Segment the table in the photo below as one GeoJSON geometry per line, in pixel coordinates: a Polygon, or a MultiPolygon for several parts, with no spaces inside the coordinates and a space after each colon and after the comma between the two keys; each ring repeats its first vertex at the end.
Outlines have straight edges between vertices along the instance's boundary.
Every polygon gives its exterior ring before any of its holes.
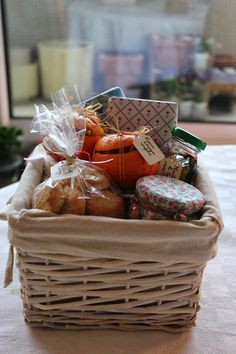
{"type": "MultiPolygon", "coordinates": [[[[30,328],[24,323],[22,311],[17,270],[16,269],[13,283],[6,289],[0,288],[0,354],[76,354],[80,353],[85,354],[177,354],[234,354],[236,350],[236,228],[235,212],[236,208],[236,145],[227,145],[223,146],[209,146],[200,158],[208,166],[209,172],[215,187],[222,211],[225,228],[219,239],[217,257],[208,263],[204,274],[201,293],[201,299],[202,307],[199,313],[195,328],[179,334],[172,334],[159,331],[151,331],[125,332],[104,330],[100,331],[73,331],[30,328]]],[[[0,221],[0,281],[3,285],[4,271],[8,253],[7,228],[6,223],[0,221]]],[[[1,211],[9,197],[13,194],[18,184],[14,184],[0,190],[0,209],[1,211]]]]}
{"type": "Polygon", "coordinates": [[[236,85],[235,83],[231,83],[217,82],[210,81],[209,83],[208,81],[208,86],[211,95],[223,93],[224,94],[235,94],[236,90],[236,85]]]}

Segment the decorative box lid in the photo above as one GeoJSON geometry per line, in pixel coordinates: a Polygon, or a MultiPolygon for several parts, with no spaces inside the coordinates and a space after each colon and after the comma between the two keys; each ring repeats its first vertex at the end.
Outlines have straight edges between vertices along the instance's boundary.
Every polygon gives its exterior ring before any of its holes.
{"type": "Polygon", "coordinates": [[[157,210],[175,214],[176,213],[180,213],[186,215],[190,215],[196,212],[202,208],[205,202],[205,198],[203,194],[197,189],[193,186],[185,182],[176,179],[163,176],[156,175],[154,176],[149,176],[143,177],[138,180],[136,184],[136,197],[138,202],[144,207],[150,209],[154,211],[157,210]]]}

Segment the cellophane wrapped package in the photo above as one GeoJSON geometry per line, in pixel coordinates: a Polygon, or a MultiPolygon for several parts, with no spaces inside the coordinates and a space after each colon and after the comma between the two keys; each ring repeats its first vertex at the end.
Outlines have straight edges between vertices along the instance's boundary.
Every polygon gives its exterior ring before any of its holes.
{"type": "Polygon", "coordinates": [[[37,107],[37,113],[33,120],[33,130],[39,132],[43,140],[43,146],[52,156],[55,155],[60,161],[51,167],[51,176],[40,184],[34,191],[32,203],[32,207],[55,213],[63,214],[92,215],[113,217],[120,218],[124,218],[124,204],[123,200],[117,193],[113,183],[105,174],[102,169],[96,166],[90,161],[80,159],[86,133],[86,116],[75,110],[69,103],[63,104],[59,108],[55,103],[49,108],[42,105],[37,107]]]}

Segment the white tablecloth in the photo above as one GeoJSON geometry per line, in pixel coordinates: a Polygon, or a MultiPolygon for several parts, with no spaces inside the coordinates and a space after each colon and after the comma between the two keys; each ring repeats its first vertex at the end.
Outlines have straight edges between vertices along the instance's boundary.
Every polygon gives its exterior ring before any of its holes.
{"type": "MultiPolygon", "coordinates": [[[[219,240],[218,256],[209,262],[204,273],[201,295],[202,308],[199,313],[195,328],[180,334],[171,334],[159,331],[140,332],[100,331],[72,331],[29,328],[24,322],[22,312],[22,304],[19,291],[18,274],[16,269],[14,281],[7,289],[0,288],[0,354],[90,354],[197,354],[236,354],[236,216],[236,145],[234,146],[209,146],[206,151],[202,153],[201,159],[207,164],[221,205],[225,228],[219,240]]],[[[0,221],[0,284],[3,284],[4,273],[8,250],[7,231],[7,224],[0,221]]],[[[0,190],[0,211],[6,202],[16,188],[15,184],[0,190]]]]}

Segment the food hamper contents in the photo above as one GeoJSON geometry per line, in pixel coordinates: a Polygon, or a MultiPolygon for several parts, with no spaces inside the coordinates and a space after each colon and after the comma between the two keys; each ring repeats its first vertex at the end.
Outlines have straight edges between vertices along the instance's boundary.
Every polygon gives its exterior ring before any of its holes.
{"type": "Polygon", "coordinates": [[[174,177],[181,180],[191,183],[193,173],[197,165],[197,158],[199,153],[205,149],[206,143],[196,136],[190,133],[185,130],[175,126],[172,130],[172,138],[168,143],[169,147],[169,151],[166,155],[166,158],[162,160],[159,166],[158,174],[169,177],[174,177]]]}
{"type": "Polygon", "coordinates": [[[127,131],[131,132],[145,126],[151,128],[149,134],[158,146],[163,152],[165,149],[165,145],[171,137],[171,129],[176,126],[178,113],[177,103],[173,102],[166,102],[155,100],[140,99],[123,97],[124,98],[112,97],[108,101],[106,113],[106,119],[108,123],[116,126],[122,131],[127,131]]]}
{"type": "Polygon", "coordinates": [[[92,180],[91,190],[85,194],[83,188],[79,183],[76,177],[73,182],[69,179],[64,179],[54,184],[52,183],[51,179],[45,181],[36,188],[33,195],[33,201],[32,206],[35,208],[51,212],[62,214],[91,215],[104,216],[118,218],[124,218],[124,203],[123,199],[111,190],[109,188],[109,183],[105,176],[101,175],[104,180],[95,188],[92,180]]]}
{"type": "Polygon", "coordinates": [[[86,129],[86,120],[80,113],[80,124],[78,128],[77,116],[74,111],[70,106],[60,108],[54,108],[51,110],[46,107],[41,108],[41,112],[34,117],[33,128],[41,134],[43,138],[43,146],[46,146],[48,151],[55,153],[63,160],[51,167],[51,176],[40,184],[35,190],[33,194],[32,207],[51,212],[61,214],[94,215],[121,218],[124,218],[124,202],[122,197],[118,195],[115,186],[101,168],[92,164],[91,161],[86,161],[77,157],[81,151],[86,129]]]}
{"type": "Polygon", "coordinates": [[[146,177],[143,177],[138,180],[136,186],[135,198],[133,199],[130,214],[130,218],[138,218],[148,220],[166,220],[187,221],[197,216],[196,214],[203,206],[205,202],[205,199],[203,194],[193,186],[185,182],[176,179],[163,176],[150,176],[146,177]]]}
{"type": "MultiPolygon", "coordinates": [[[[90,157],[92,156],[95,144],[105,133],[105,127],[104,127],[97,111],[100,107],[99,103],[97,106],[88,106],[88,107],[74,110],[74,109],[70,112],[74,117],[74,127],[75,131],[80,131],[83,126],[85,127],[85,134],[83,140],[83,151],[90,157]]],[[[65,156],[51,150],[56,150],[55,147],[52,149],[47,145],[47,139],[44,138],[43,145],[48,154],[52,156],[56,161],[60,161],[65,160],[65,156]]],[[[75,155],[79,153],[79,151],[75,151],[75,155]]]]}
{"type": "Polygon", "coordinates": [[[101,166],[111,177],[116,183],[119,186],[124,190],[129,189],[134,190],[135,188],[136,182],[140,177],[148,175],[154,175],[157,171],[158,163],[156,163],[149,165],[137,150],[133,144],[137,134],[127,133],[118,133],[116,134],[109,134],[98,140],[94,148],[93,161],[98,162],[104,162],[101,166]]]}
{"type": "Polygon", "coordinates": [[[101,104],[97,103],[96,105],[92,105],[86,106],[83,108],[77,108],[79,114],[76,120],[75,128],[79,130],[80,124],[80,120],[81,118],[86,120],[86,133],[84,138],[83,151],[87,152],[91,156],[92,156],[94,147],[96,143],[105,133],[105,127],[103,126],[101,118],[98,112],[98,111],[101,107],[101,104]],[[83,115],[80,114],[82,113],[83,115]]]}
{"type": "Polygon", "coordinates": [[[111,190],[110,183],[108,179],[100,169],[83,162],[83,166],[80,162],[80,176],[68,178],[53,182],[51,178],[41,183],[35,190],[33,196],[33,200],[32,207],[60,214],[95,215],[122,218],[124,217],[124,204],[123,199],[111,190]]]}
{"type": "Polygon", "coordinates": [[[119,218],[129,218],[151,220],[165,220],[186,221],[199,217],[205,201],[201,192],[192,186],[192,177],[197,167],[197,154],[206,147],[206,143],[199,138],[184,130],[177,127],[172,128],[172,138],[168,143],[169,149],[167,154],[163,154],[166,148],[161,151],[148,134],[154,129],[152,125],[140,128],[135,131],[120,131],[118,126],[114,127],[106,122],[106,109],[109,99],[102,103],[98,102],[99,95],[95,97],[96,103],[91,99],[81,104],[76,87],[65,87],[52,95],[53,105],[49,107],[42,105],[36,107],[36,114],[33,121],[33,130],[40,133],[45,151],[56,160],[51,169],[51,176],[42,182],[34,191],[32,203],[32,207],[54,213],[61,214],[89,215],[119,218]]]}

